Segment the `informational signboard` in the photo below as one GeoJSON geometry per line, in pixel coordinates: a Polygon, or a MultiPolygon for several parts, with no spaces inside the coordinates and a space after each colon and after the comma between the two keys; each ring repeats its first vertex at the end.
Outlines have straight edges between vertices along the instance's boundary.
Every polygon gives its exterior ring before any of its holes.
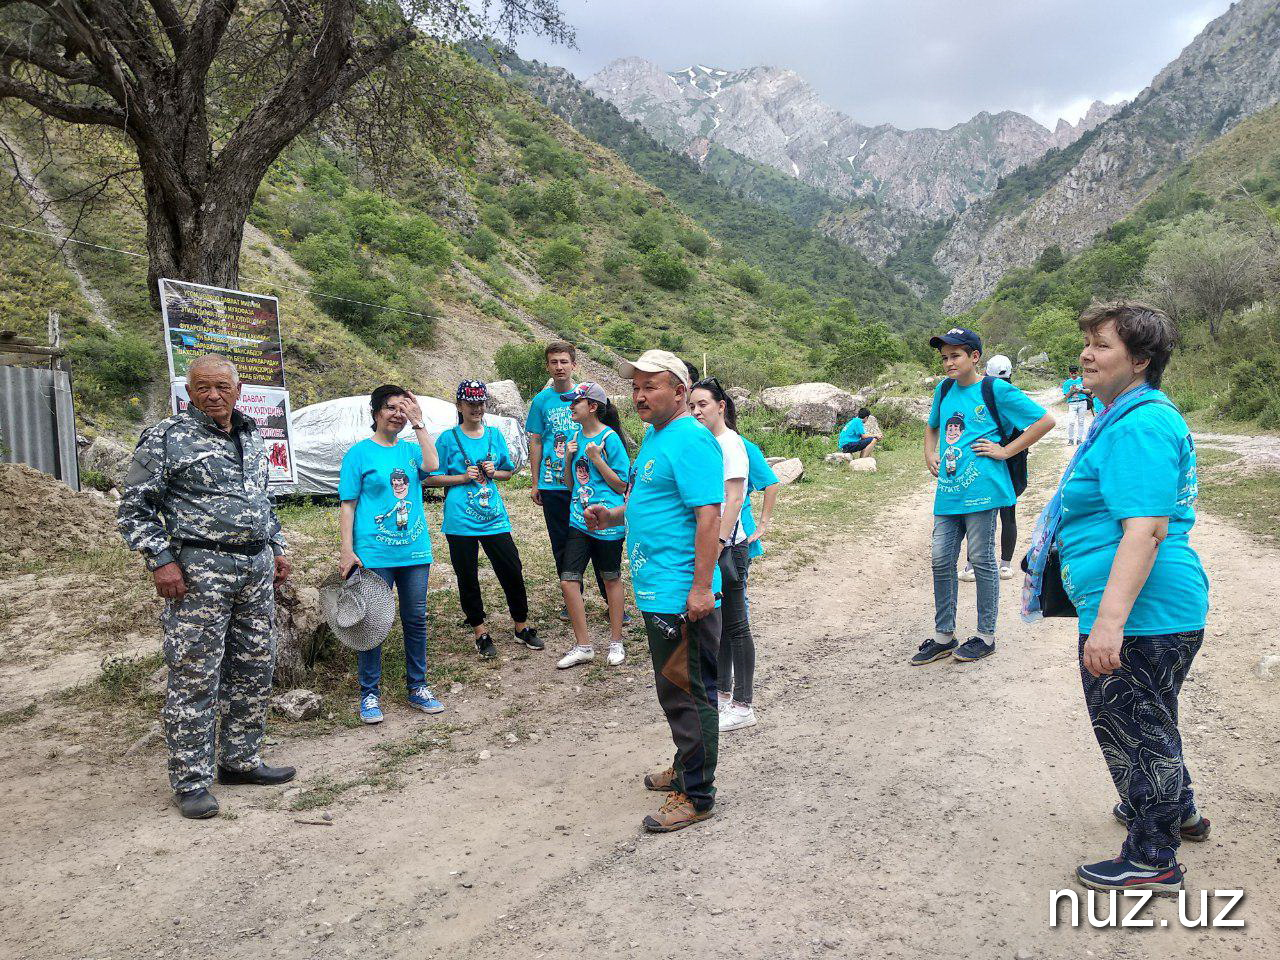
{"type": "Polygon", "coordinates": [[[277,298],[268,296],[165,279],[159,281],[171,380],[184,379],[190,362],[198,355],[216,353],[227,357],[239,370],[242,382],[283,388],[285,384],[277,298]]]}
{"type": "Polygon", "coordinates": [[[190,402],[186,387],[187,369],[196,357],[207,354],[223,355],[237,367],[243,387],[235,409],[254,419],[265,444],[271,485],[292,485],[297,482],[291,440],[291,408],[285,381],[277,299],[273,297],[161,278],[159,285],[171,384],[171,404],[175,413],[185,410],[190,402]]]}
{"type": "MultiPolygon", "coordinates": [[[[271,485],[296,483],[296,473],[292,453],[291,422],[291,409],[288,391],[272,387],[242,385],[241,396],[235,407],[238,411],[254,420],[263,439],[268,465],[268,478],[271,485]]],[[[171,384],[172,407],[175,413],[184,411],[189,404],[185,381],[176,381],[171,384]]]]}

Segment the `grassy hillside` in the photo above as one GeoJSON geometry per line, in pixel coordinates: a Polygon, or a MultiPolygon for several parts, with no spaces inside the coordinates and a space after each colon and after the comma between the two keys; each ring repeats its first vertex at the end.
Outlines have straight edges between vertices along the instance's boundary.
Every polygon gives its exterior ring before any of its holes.
{"type": "Polygon", "coordinates": [[[1167,376],[1167,386],[1186,411],[1280,428],[1280,299],[1276,285],[1280,263],[1280,106],[1252,116],[1171,175],[1131,216],[1117,223],[1089,247],[1069,259],[1051,247],[1035,266],[1007,273],[992,296],[956,320],[982,327],[990,340],[1012,353],[1023,347],[1047,350],[1057,365],[1066,364],[1080,346],[1073,319],[1091,300],[1144,295],[1169,310],[1178,322],[1183,341],[1167,376]],[[1208,292],[1221,287],[1220,305],[1206,304],[1208,292]]]}
{"type": "MultiPolygon", "coordinates": [[[[880,336],[884,320],[897,329],[925,324],[929,313],[913,298],[855,256],[772,213],[723,193],[720,216],[731,227],[720,237],[684,212],[615,153],[586,138],[518,88],[465,60],[462,67],[485,93],[480,134],[455,155],[407,157],[390,178],[379,178],[331,141],[300,141],[274,166],[259,191],[242,248],[241,287],[280,296],[287,376],[297,406],[396,379],[444,395],[461,376],[511,375],[554,334],[582,344],[599,377],[623,355],[656,345],[701,358],[729,382],[752,387],[829,375],[856,387],[876,356],[902,352],[880,336]],[[743,243],[756,258],[777,260],[770,274],[752,264],[743,243]],[[873,334],[870,347],[857,343],[864,328],[873,334]]],[[[158,316],[149,303],[144,260],[97,247],[72,247],[65,253],[105,304],[98,312],[84,298],[52,240],[0,230],[0,327],[42,340],[48,308],[60,309],[76,363],[78,406],[94,426],[125,431],[163,410],[165,373],[158,316]]],[[[80,239],[133,253],[146,248],[134,182],[111,185],[80,223],[80,239]]],[[[88,185],[111,159],[109,146],[90,156],[66,139],[41,179],[53,195],[88,185]]],[[[695,167],[677,162],[683,182],[710,208],[719,202],[695,167]]],[[[30,206],[10,197],[0,210],[5,222],[45,227],[30,206]]],[[[75,223],[78,211],[62,205],[62,220],[75,223]]]]}

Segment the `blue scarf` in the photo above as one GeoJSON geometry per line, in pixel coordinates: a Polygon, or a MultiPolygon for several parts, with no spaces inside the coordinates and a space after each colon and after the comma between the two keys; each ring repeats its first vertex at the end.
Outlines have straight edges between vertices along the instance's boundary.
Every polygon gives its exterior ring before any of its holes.
{"type": "Polygon", "coordinates": [[[1025,558],[1027,573],[1023,585],[1021,615],[1024,622],[1032,623],[1042,619],[1041,600],[1044,574],[1051,550],[1056,541],[1062,518],[1062,492],[1077,466],[1106,424],[1116,419],[1155,389],[1145,382],[1126,391],[1096,416],[1084,442],[1078,446],[1053,496],[1041,512],[1033,529],[1030,549],[1025,558]]]}

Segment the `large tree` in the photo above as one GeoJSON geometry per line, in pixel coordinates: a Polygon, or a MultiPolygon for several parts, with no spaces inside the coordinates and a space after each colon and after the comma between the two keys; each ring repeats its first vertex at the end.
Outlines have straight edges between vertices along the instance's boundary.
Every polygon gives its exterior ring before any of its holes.
{"type": "Polygon", "coordinates": [[[558,0],[483,0],[475,11],[463,0],[0,0],[0,109],[23,111],[41,126],[52,121],[114,134],[135,154],[145,209],[152,295],[160,275],[225,286],[235,285],[244,223],[263,176],[282,151],[309,127],[347,107],[345,131],[371,139],[420,124],[429,128],[434,114],[448,112],[458,100],[446,77],[432,76],[431,63],[447,63],[446,44],[494,32],[510,36],[531,31],[570,43],[573,36],[559,14],[558,0]]]}

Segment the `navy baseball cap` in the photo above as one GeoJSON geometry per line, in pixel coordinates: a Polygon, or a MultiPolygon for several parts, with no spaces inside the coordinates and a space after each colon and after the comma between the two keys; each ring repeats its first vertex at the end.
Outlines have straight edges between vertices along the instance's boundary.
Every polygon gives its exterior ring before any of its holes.
{"type": "Polygon", "coordinates": [[[944,334],[932,337],[929,342],[930,348],[937,349],[944,345],[962,346],[970,350],[982,351],[982,342],[980,336],[974,331],[964,328],[952,328],[944,334]]]}

